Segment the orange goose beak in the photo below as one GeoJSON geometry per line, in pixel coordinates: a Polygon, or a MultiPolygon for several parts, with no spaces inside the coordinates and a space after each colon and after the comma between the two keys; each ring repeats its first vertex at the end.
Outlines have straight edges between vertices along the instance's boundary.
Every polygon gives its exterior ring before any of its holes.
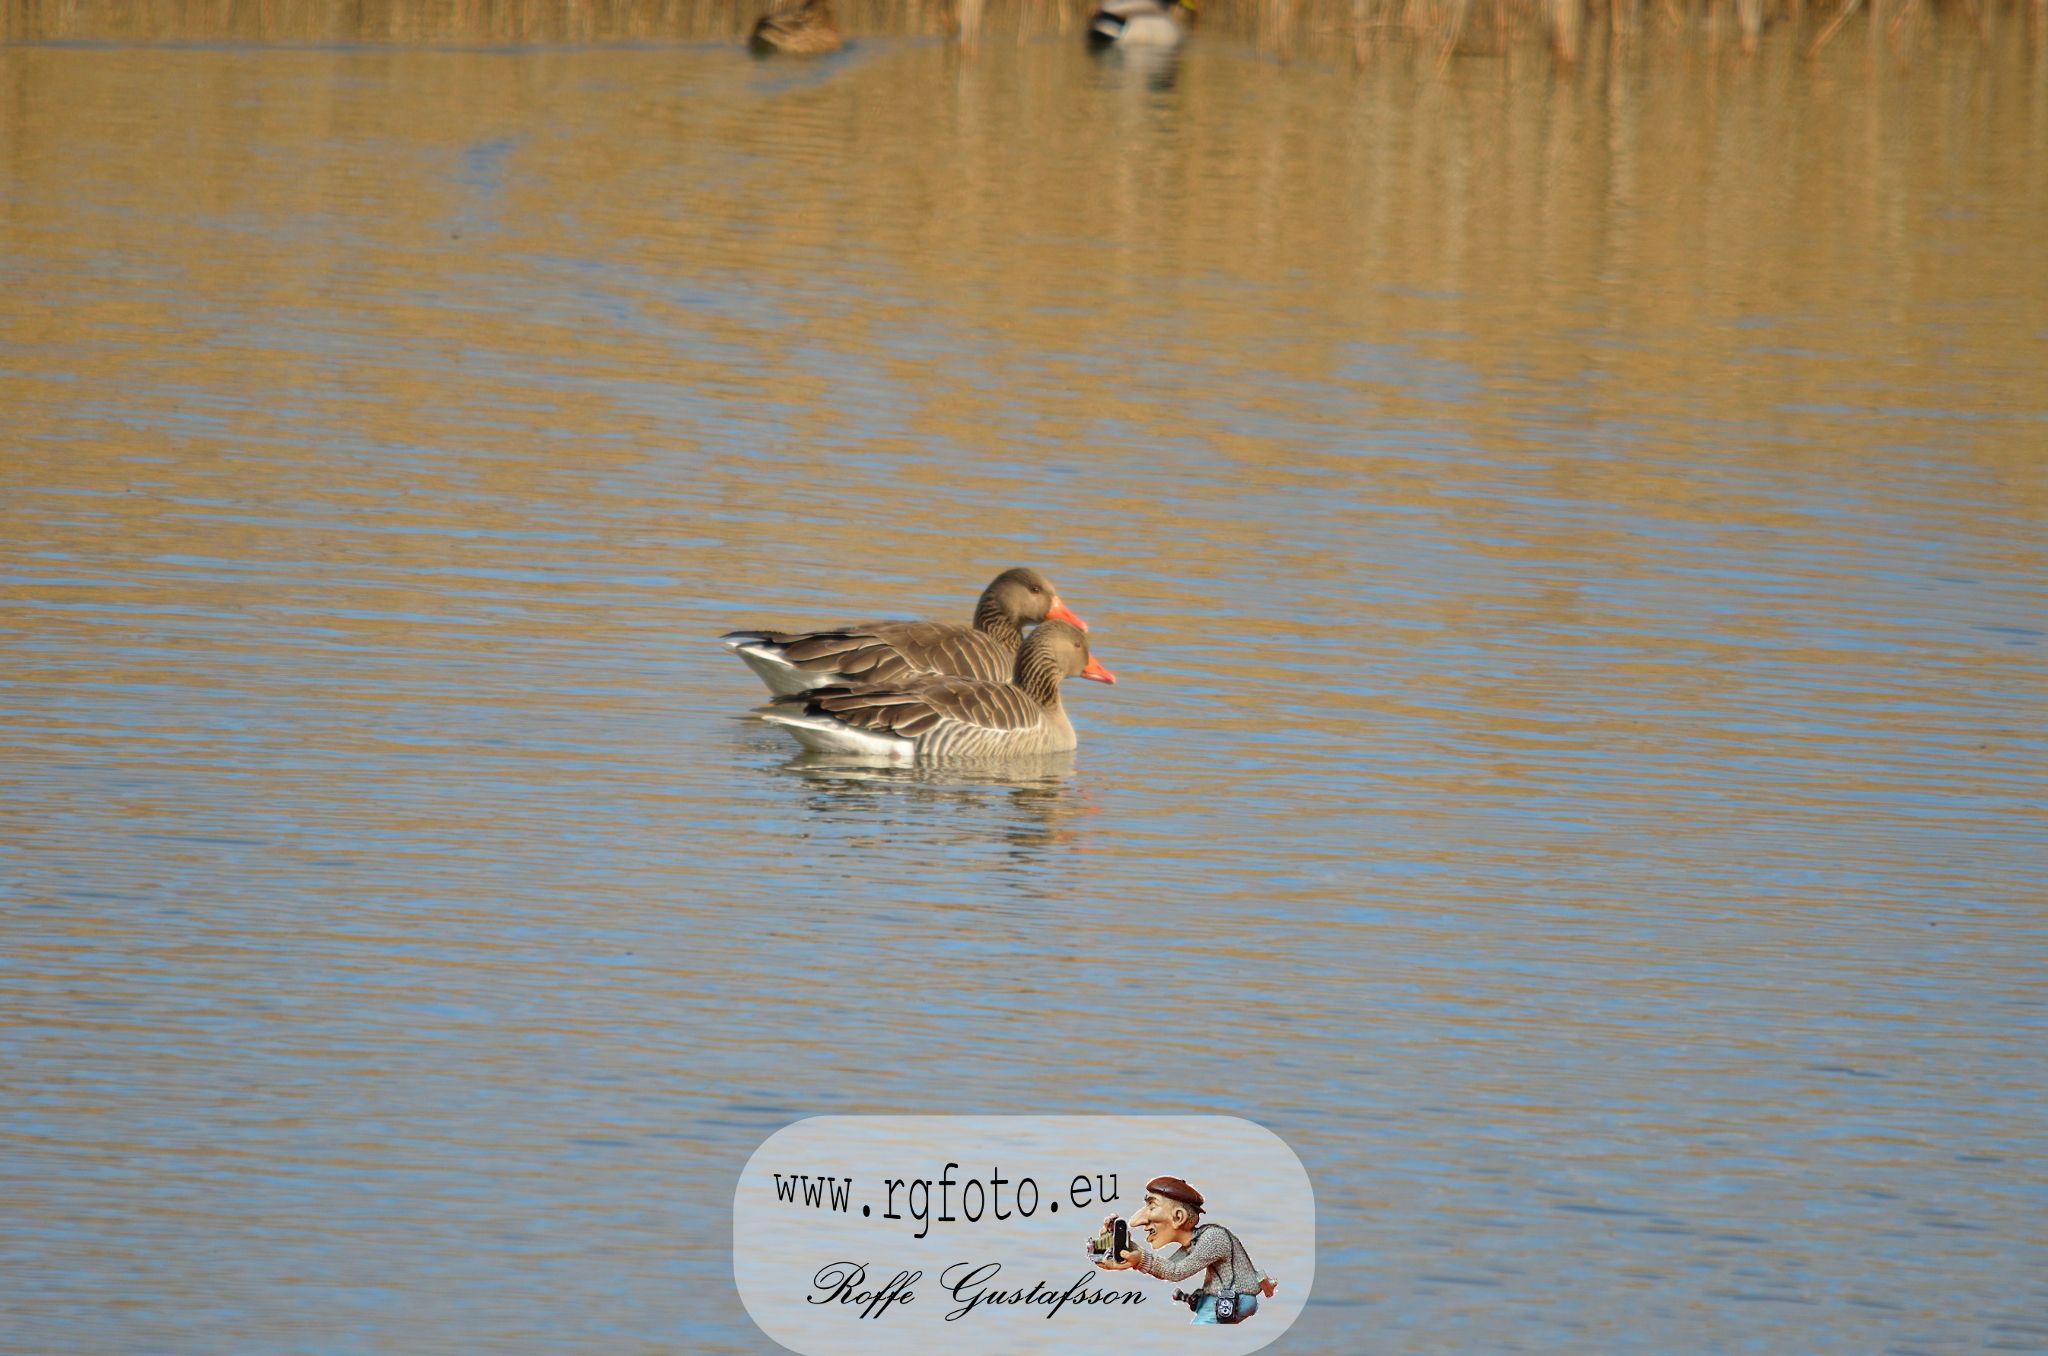
{"type": "Polygon", "coordinates": [[[1103,666],[1098,659],[1091,656],[1088,664],[1078,675],[1082,678],[1114,685],[1117,680],[1114,674],[1103,666]]]}
{"type": "Polygon", "coordinates": [[[1085,633],[1089,630],[1086,622],[1066,606],[1059,596],[1055,595],[1047,612],[1047,619],[1065,621],[1085,633]]]}

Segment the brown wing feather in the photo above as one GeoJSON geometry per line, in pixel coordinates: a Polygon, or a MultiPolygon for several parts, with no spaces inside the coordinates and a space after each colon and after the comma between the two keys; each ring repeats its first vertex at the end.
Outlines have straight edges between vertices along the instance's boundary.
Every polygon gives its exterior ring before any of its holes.
{"type": "Polygon", "coordinates": [[[1015,656],[984,634],[967,626],[919,621],[877,623],[861,628],[865,633],[893,647],[910,667],[918,672],[1002,682],[1010,679],[1015,656]]]}
{"type": "Polygon", "coordinates": [[[756,631],[741,633],[777,647],[782,657],[794,667],[812,673],[841,675],[852,684],[900,684],[924,677],[957,676],[1000,682],[1009,680],[1015,658],[989,637],[968,627],[919,621],[887,621],[852,625],[811,632],[756,631]]]}
{"type": "Polygon", "coordinates": [[[867,685],[818,688],[804,695],[806,710],[830,715],[848,724],[869,731],[891,733],[915,739],[950,722],[987,730],[1019,730],[1035,727],[1042,717],[1039,707],[1022,691],[1009,685],[957,678],[939,678],[904,687],[867,685]]]}

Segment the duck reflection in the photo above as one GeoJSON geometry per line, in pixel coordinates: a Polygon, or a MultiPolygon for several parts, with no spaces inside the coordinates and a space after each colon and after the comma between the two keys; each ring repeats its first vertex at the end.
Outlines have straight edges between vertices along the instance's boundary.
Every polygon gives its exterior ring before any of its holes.
{"type": "Polygon", "coordinates": [[[857,827],[891,836],[905,831],[947,842],[1005,843],[1021,857],[1050,849],[1075,847],[1094,808],[1077,777],[1073,751],[984,763],[895,763],[807,752],[782,762],[773,772],[800,778],[809,790],[808,813],[844,827],[857,827]]]}
{"type": "Polygon", "coordinates": [[[1102,49],[1096,56],[1105,86],[1112,88],[1140,88],[1153,93],[1167,93],[1175,88],[1181,68],[1182,54],[1180,48],[1151,46],[1113,46],[1102,49]]]}

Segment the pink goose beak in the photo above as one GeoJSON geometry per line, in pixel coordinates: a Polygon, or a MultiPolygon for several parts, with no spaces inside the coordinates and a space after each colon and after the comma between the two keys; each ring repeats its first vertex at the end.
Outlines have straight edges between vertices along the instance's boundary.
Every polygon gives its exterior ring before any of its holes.
{"type": "Polygon", "coordinates": [[[1047,613],[1047,619],[1065,621],[1085,633],[1089,630],[1087,623],[1065,605],[1058,595],[1054,595],[1047,613]]]}
{"type": "Polygon", "coordinates": [[[1100,661],[1091,656],[1089,663],[1078,675],[1082,678],[1114,685],[1117,680],[1114,674],[1103,666],[1100,661]]]}

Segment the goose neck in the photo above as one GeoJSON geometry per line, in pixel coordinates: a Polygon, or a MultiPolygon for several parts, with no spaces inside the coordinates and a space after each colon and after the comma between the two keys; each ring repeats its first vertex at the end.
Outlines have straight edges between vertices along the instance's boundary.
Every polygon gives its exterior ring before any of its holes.
{"type": "Polygon", "coordinates": [[[1059,709],[1062,675],[1058,660],[1049,647],[1026,645],[1019,653],[1014,677],[1015,685],[1048,710],[1059,709]]]}
{"type": "Polygon", "coordinates": [[[991,591],[983,595],[977,605],[973,623],[974,629],[987,635],[1013,653],[1022,645],[1023,637],[1019,624],[1008,612],[991,591]]]}

